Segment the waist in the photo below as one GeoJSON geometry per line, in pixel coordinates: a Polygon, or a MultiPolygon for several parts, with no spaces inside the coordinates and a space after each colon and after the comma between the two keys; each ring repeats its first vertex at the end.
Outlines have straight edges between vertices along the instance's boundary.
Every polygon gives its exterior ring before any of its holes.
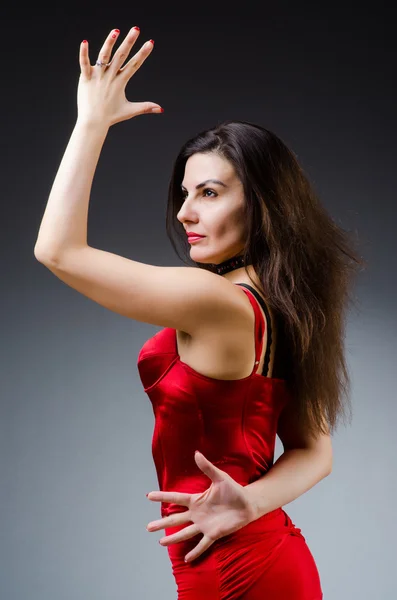
{"type": "MultiPolygon", "coordinates": [[[[240,548],[242,552],[250,552],[266,554],[274,551],[281,545],[288,535],[294,535],[300,537],[305,540],[300,529],[296,527],[287,513],[280,507],[272,511],[253,521],[236,531],[217,539],[210,548],[210,552],[218,551],[227,556],[231,553],[235,552],[240,548]]],[[[178,560],[195,547],[202,537],[200,532],[196,536],[168,547],[170,558],[178,560]]],[[[181,525],[165,528],[165,535],[171,535],[192,524],[192,522],[187,522],[181,525]]]]}

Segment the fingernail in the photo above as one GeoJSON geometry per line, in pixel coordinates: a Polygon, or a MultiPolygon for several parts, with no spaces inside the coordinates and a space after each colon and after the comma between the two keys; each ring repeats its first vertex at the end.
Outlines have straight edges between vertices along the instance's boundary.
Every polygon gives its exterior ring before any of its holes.
{"type": "Polygon", "coordinates": [[[140,28],[138,26],[134,26],[133,29],[135,29],[139,31],[140,31],[140,28]]]}

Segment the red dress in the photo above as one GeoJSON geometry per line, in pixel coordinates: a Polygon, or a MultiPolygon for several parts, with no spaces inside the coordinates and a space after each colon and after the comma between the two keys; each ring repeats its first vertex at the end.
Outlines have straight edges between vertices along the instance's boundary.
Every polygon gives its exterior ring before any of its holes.
{"type": "MultiPolygon", "coordinates": [[[[246,293],[255,312],[255,365],[251,375],[237,380],[218,380],[199,373],[181,361],[177,352],[176,329],[166,327],[146,341],[139,353],[137,365],[142,384],[152,404],[155,420],[152,444],[152,451],[160,490],[193,493],[202,493],[212,482],[197,466],[194,459],[194,450],[200,450],[206,458],[244,486],[258,479],[273,466],[278,416],[291,396],[285,380],[267,377],[271,336],[271,323],[266,304],[253,287],[238,283],[246,293]],[[255,372],[261,355],[265,322],[257,302],[261,304],[267,317],[268,329],[268,346],[262,374],[255,372]]],[[[167,547],[178,592],[178,600],[319,600],[323,598],[318,570],[313,557],[299,528],[295,527],[287,513],[280,507],[268,513],[239,530],[217,540],[203,553],[189,564],[184,562],[185,555],[195,547],[201,538],[202,534],[167,547]]],[[[162,502],[160,516],[186,511],[188,507],[162,502]]],[[[170,535],[193,523],[189,523],[164,529],[164,535],[170,535]]]]}

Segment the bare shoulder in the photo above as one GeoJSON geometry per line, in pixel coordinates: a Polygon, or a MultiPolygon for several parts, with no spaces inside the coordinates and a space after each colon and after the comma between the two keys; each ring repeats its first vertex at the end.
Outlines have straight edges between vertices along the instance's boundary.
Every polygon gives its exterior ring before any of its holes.
{"type": "MultiPolygon", "coordinates": [[[[208,311],[207,318],[203,318],[197,326],[191,328],[190,333],[186,331],[178,331],[178,339],[185,348],[196,348],[202,351],[207,351],[211,354],[211,348],[219,355],[220,351],[230,354],[229,348],[241,348],[241,344],[236,343],[246,336],[253,329],[254,315],[251,304],[243,289],[222,277],[214,276],[212,293],[217,298],[217,307],[214,311],[214,299],[212,303],[212,311],[208,311]]],[[[241,358],[241,351],[237,354],[241,358]]]]}
{"type": "MultiPolygon", "coordinates": [[[[243,378],[249,375],[254,368],[255,354],[254,332],[255,324],[255,314],[251,303],[246,292],[239,286],[224,278],[222,286],[228,297],[222,299],[224,310],[224,317],[216,322],[207,321],[191,335],[182,331],[177,331],[177,347],[180,360],[196,371],[206,376],[218,379],[231,380],[243,378]]],[[[257,368],[261,373],[266,350],[267,344],[267,327],[264,336],[261,358],[257,368]]],[[[262,292],[250,282],[249,285],[255,289],[263,298],[262,292]]],[[[242,279],[239,283],[249,283],[242,279]]]]}

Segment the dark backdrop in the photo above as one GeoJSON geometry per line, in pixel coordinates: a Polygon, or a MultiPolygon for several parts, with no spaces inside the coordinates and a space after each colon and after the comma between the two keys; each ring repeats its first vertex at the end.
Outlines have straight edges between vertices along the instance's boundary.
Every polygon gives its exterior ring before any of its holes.
{"type": "Polygon", "coordinates": [[[72,16],[68,5],[52,17],[32,5],[28,16],[23,6],[9,6],[10,14],[2,21],[1,150],[1,288],[0,587],[3,600],[176,598],[176,591],[166,550],[157,544],[162,532],[149,534],[144,526],[159,516],[159,505],[149,503],[144,494],[158,487],[151,455],[152,409],[138,378],[136,362],[140,347],[158,328],[115,315],[68,287],[36,260],[33,251],[39,226],[55,174],[75,122],[79,43],[85,38],[90,42],[92,63],[107,33],[118,26],[122,39],[133,24],[142,27],[138,46],[153,37],[155,50],[126,87],[129,100],[149,100],[164,106],[164,114],[143,115],[111,127],[102,152],[92,188],[88,228],[90,245],[153,265],[180,265],[165,233],[166,192],[172,163],[182,143],[198,131],[226,119],[252,120],[276,132],[296,153],[329,211],[344,228],[357,231],[368,267],[360,276],[356,290],[360,311],[350,314],[345,345],[352,378],[353,424],[334,435],[334,472],[286,509],[304,533],[318,565],[326,600],[393,598],[397,592],[392,561],[395,548],[392,532],[395,506],[396,406],[395,390],[397,257],[395,185],[396,157],[396,38],[394,21],[384,7],[306,7],[299,3],[258,3],[254,9],[245,4],[238,7],[152,5],[127,12],[114,6],[90,11],[91,17],[72,16]]]}

